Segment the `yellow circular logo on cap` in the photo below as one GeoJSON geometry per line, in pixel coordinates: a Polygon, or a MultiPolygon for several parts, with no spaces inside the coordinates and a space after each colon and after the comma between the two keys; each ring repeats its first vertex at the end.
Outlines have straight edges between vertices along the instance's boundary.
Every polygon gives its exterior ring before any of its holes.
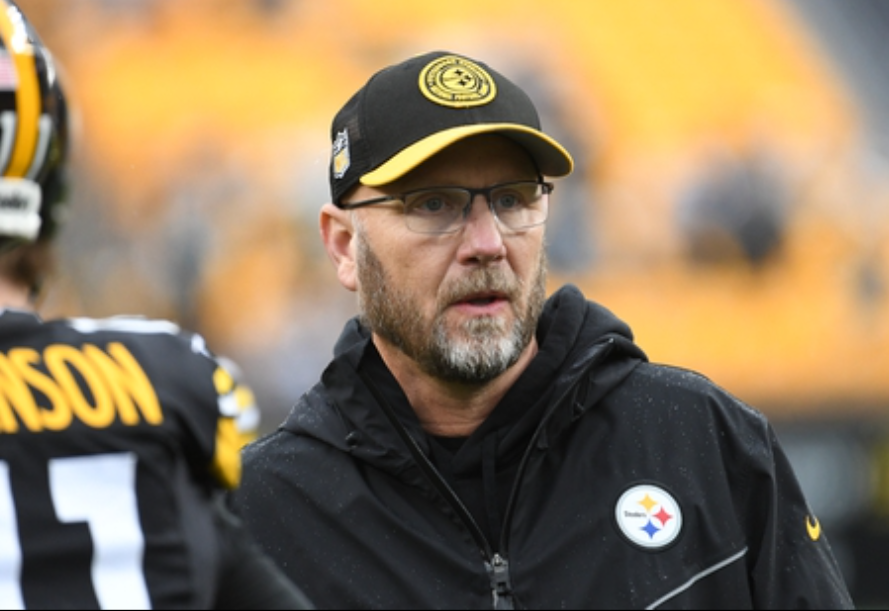
{"type": "Polygon", "coordinates": [[[427,65],[420,74],[419,85],[421,92],[430,100],[440,105],[456,108],[465,108],[487,104],[495,98],[497,93],[495,82],[488,72],[473,61],[453,55],[438,58],[427,65]]]}

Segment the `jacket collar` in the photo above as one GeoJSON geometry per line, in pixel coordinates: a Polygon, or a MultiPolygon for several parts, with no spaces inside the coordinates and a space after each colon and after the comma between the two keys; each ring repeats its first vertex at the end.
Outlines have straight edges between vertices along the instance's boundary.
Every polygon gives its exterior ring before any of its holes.
{"type": "MultiPolygon", "coordinates": [[[[597,396],[586,397],[585,404],[605,393],[626,376],[645,355],[633,343],[631,329],[603,307],[588,301],[576,287],[567,285],[548,298],[537,332],[540,350],[518,381],[459,452],[455,469],[471,469],[480,458],[483,439],[490,434],[498,434],[498,453],[505,460],[518,459],[533,434],[545,419],[551,419],[557,429],[568,425],[579,415],[573,401],[553,420],[553,403],[572,389],[591,368],[597,369],[583,391],[597,396]]],[[[334,349],[334,358],[322,375],[321,382],[298,403],[282,427],[292,432],[311,436],[389,470],[404,471],[413,464],[406,446],[375,399],[379,395],[389,404],[403,426],[424,452],[429,453],[428,440],[406,398],[374,347],[369,333],[355,317],[347,323],[334,349]]]]}

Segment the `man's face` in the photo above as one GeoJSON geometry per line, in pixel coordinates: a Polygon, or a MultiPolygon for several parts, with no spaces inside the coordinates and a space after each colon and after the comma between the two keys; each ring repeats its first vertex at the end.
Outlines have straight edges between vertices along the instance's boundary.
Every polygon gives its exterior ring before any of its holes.
{"type": "MultiPolygon", "coordinates": [[[[545,298],[545,258],[543,225],[515,233],[499,224],[482,196],[476,196],[465,225],[456,233],[436,235],[414,233],[406,227],[400,204],[368,207],[355,212],[358,291],[363,318],[377,337],[412,358],[425,373],[446,381],[480,385],[495,378],[512,366],[532,341],[545,298]]],[[[383,191],[389,193],[434,186],[458,186],[479,188],[510,181],[536,179],[538,174],[526,153],[517,145],[501,136],[479,136],[453,145],[383,191]]],[[[380,190],[361,187],[350,201],[380,195],[380,190]]]]}

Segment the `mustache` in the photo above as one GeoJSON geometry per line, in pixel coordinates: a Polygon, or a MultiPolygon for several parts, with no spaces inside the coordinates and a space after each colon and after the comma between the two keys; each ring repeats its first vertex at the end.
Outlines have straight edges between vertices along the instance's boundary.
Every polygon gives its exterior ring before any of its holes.
{"type": "Polygon", "coordinates": [[[487,268],[480,268],[474,270],[468,275],[454,281],[443,287],[440,295],[441,311],[450,305],[484,293],[495,293],[504,297],[513,303],[520,298],[523,284],[515,275],[501,269],[487,268]]]}

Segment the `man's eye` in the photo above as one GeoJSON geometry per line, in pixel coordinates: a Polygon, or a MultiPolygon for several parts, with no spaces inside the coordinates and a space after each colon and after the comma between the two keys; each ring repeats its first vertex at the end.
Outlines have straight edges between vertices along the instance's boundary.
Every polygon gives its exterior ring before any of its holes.
{"type": "Polygon", "coordinates": [[[435,212],[441,210],[446,207],[446,203],[444,199],[440,197],[437,196],[433,197],[428,197],[421,201],[420,206],[423,210],[430,212],[435,212]]]}
{"type": "Polygon", "coordinates": [[[429,215],[436,214],[441,214],[450,211],[453,207],[452,198],[448,198],[445,194],[437,193],[432,194],[424,194],[416,196],[409,202],[407,207],[408,211],[412,213],[429,215]]]}
{"type": "Polygon", "coordinates": [[[504,209],[510,209],[520,207],[523,203],[523,199],[516,193],[509,192],[507,193],[502,193],[497,195],[496,202],[497,207],[504,209]]]}

